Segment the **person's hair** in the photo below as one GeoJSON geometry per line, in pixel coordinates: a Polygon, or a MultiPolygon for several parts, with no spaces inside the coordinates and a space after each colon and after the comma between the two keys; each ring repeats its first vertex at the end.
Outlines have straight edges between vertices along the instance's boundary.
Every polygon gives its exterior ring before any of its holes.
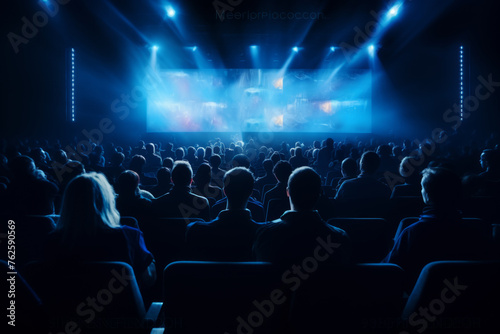
{"type": "Polygon", "coordinates": [[[212,155],[209,160],[210,164],[213,168],[217,168],[221,165],[222,161],[220,156],[217,154],[212,154],[212,155]]]}
{"type": "Polygon", "coordinates": [[[59,150],[55,150],[53,154],[53,160],[63,165],[68,162],[68,158],[67,155],[65,151],[61,149],[57,149],[59,150]]]}
{"type": "Polygon", "coordinates": [[[376,153],[372,151],[367,151],[362,154],[360,161],[360,170],[365,173],[368,174],[374,174],[378,169],[380,165],[380,158],[377,153],[376,153]]]}
{"type": "Polygon", "coordinates": [[[138,174],[142,173],[142,170],[146,162],[146,160],[144,156],[140,155],[134,155],[131,160],[129,165],[129,169],[134,171],[138,173],[138,174]]]}
{"type": "Polygon", "coordinates": [[[381,157],[386,157],[391,155],[392,153],[392,149],[389,145],[385,144],[381,145],[379,145],[377,149],[377,154],[381,157]]]}
{"type": "Polygon", "coordinates": [[[203,147],[199,147],[196,152],[196,156],[200,159],[204,159],[205,153],[205,149],[203,147]]]}
{"type": "Polygon", "coordinates": [[[247,168],[243,167],[236,167],[225,173],[223,180],[224,188],[224,192],[227,197],[229,202],[234,205],[241,205],[247,202],[253,191],[254,183],[255,182],[253,173],[247,168]]]}
{"type": "Polygon", "coordinates": [[[301,167],[294,170],[290,176],[288,182],[288,191],[292,202],[296,210],[305,211],[312,210],[320,197],[321,191],[321,176],[310,167],[301,167]]]}
{"type": "Polygon", "coordinates": [[[95,172],[91,172],[78,176],[70,181],[66,188],[63,196],[60,214],[56,229],[62,233],[62,239],[64,243],[70,246],[82,242],[81,237],[92,237],[98,230],[112,228],[120,227],[120,216],[115,205],[115,194],[111,186],[104,175],[95,172]]]}
{"type": "Polygon", "coordinates": [[[138,194],[139,189],[140,177],[135,171],[131,170],[124,170],[118,177],[116,181],[116,186],[115,184],[116,192],[121,196],[134,196],[138,194]]]}
{"type": "Polygon", "coordinates": [[[175,155],[176,159],[180,160],[184,158],[185,154],[184,149],[181,147],[180,147],[175,150],[175,155]]]}
{"type": "Polygon", "coordinates": [[[250,168],[250,161],[248,157],[246,155],[242,154],[238,154],[234,156],[232,160],[232,163],[234,167],[243,167],[250,168]]]}
{"type": "Polygon", "coordinates": [[[192,169],[189,163],[185,161],[176,161],[174,164],[171,174],[172,174],[172,182],[173,182],[175,186],[187,186],[191,184],[193,173],[192,169]]]}
{"type": "Polygon", "coordinates": [[[169,184],[171,181],[171,171],[169,168],[165,167],[160,167],[162,168],[159,168],[156,174],[156,177],[158,181],[158,184],[163,185],[169,184]]]}
{"type": "Polygon", "coordinates": [[[277,162],[281,160],[281,157],[279,152],[275,151],[271,156],[270,159],[273,163],[273,165],[276,165],[277,162]]]}
{"type": "Polygon", "coordinates": [[[162,163],[162,167],[166,167],[170,169],[174,168],[173,167],[174,162],[172,158],[168,157],[164,159],[162,163]]]}
{"type": "Polygon", "coordinates": [[[194,181],[195,181],[197,187],[203,186],[211,181],[211,169],[210,165],[206,163],[202,163],[198,168],[196,173],[194,177],[194,181]]]}
{"type": "Polygon", "coordinates": [[[427,194],[430,204],[437,206],[445,206],[458,207],[462,198],[462,185],[459,176],[450,170],[442,167],[431,167],[423,170],[422,173],[422,182],[421,180],[422,187],[427,194]]]}
{"type": "Polygon", "coordinates": [[[300,147],[296,147],[295,150],[295,156],[298,157],[303,157],[302,148],[300,147]]]}
{"type": "Polygon", "coordinates": [[[189,146],[187,149],[187,155],[190,156],[194,156],[196,152],[196,150],[193,146],[189,146]]]}
{"type": "Polygon", "coordinates": [[[399,172],[402,177],[405,178],[406,183],[411,184],[418,184],[420,180],[420,175],[419,168],[415,166],[417,164],[412,164],[412,160],[415,160],[414,157],[406,157],[401,160],[401,162],[399,168],[399,172]]]}
{"type": "Polygon", "coordinates": [[[288,179],[293,170],[291,164],[287,161],[280,161],[273,167],[273,172],[278,181],[286,184],[288,181],[288,179]]]}
{"type": "Polygon", "coordinates": [[[349,177],[356,177],[358,172],[357,170],[358,168],[356,161],[352,158],[348,157],[343,160],[341,164],[341,170],[343,175],[349,177]]]}

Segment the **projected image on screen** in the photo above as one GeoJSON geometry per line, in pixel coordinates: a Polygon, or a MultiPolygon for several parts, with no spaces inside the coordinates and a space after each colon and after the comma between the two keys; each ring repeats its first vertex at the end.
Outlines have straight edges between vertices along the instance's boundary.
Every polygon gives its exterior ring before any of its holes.
{"type": "Polygon", "coordinates": [[[230,70],[215,69],[211,70],[188,70],[166,71],[158,73],[155,88],[148,93],[147,128],[148,132],[250,132],[261,131],[284,132],[310,132],[367,133],[371,132],[371,74],[369,70],[352,70],[335,73],[325,70],[290,70],[283,74],[279,70],[236,69],[230,70]]]}

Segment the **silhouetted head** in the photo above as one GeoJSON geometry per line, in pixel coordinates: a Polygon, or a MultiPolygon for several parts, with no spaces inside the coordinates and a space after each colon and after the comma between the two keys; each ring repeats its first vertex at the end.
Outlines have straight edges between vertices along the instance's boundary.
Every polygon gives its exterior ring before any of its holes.
{"type": "Polygon", "coordinates": [[[375,152],[371,151],[367,151],[361,156],[360,165],[360,169],[363,174],[373,175],[378,169],[380,165],[380,158],[375,152]]]}
{"type": "Polygon", "coordinates": [[[411,184],[418,184],[420,181],[420,170],[415,167],[418,163],[411,163],[416,159],[413,157],[405,157],[401,162],[399,168],[399,172],[402,177],[405,178],[406,183],[411,184]]]}
{"type": "Polygon", "coordinates": [[[125,155],[123,153],[115,152],[111,157],[110,161],[113,166],[121,166],[125,159],[125,155]]]}
{"type": "Polygon", "coordinates": [[[211,179],[211,169],[210,165],[206,163],[202,163],[198,168],[196,173],[194,177],[194,181],[195,181],[197,187],[205,185],[209,183],[211,179]]]}
{"type": "Polygon", "coordinates": [[[246,204],[253,191],[254,183],[254,177],[251,171],[244,167],[236,167],[225,173],[223,180],[224,186],[223,190],[228,199],[228,207],[233,208],[242,208],[246,207],[246,204]]]}
{"type": "Polygon", "coordinates": [[[275,151],[275,153],[274,151],[270,158],[273,163],[273,165],[276,165],[277,162],[281,160],[281,156],[280,156],[279,152],[275,151]]]}
{"type": "Polygon", "coordinates": [[[242,154],[238,154],[234,156],[232,160],[232,166],[235,167],[241,167],[250,168],[250,161],[248,157],[246,155],[242,154]]]}
{"type": "Polygon", "coordinates": [[[184,149],[181,147],[180,147],[175,150],[175,154],[176,160],[182,160],[184,158],[185,154],[184,149]]]}
{"type": "Polygon", "coordinates": [[[146,146],[146,152],[149,154],[154,154],[155,152],[155,147],[153,143],[148,143],[146,146]]]}
{"type": "Polygon", "coordinates": [[[269,159],[265,159],[262,164],[264,169],[265,170],[267,174],[271,174],[274,166],[273,162],[269,159]]]}
{"type": "Polygon", "coordinates": [[[341,168],[341,172],[344,177],[356,178],[358,172],[358,168],[357,164],[355,160],[349,157],[350,158],[346,158],[342,161],[341,168]]]}
{"type": "Polygon", "coordinates": [[[15,180],[30,179],[37,177],[37,169],[33,159],[27,156],[21,155],[22,156],[17,156],[9,160],[8,166],[15,180]]]}
{"type": "Polygon", "coordinates": [[[295,156],[300,157],[300,158],[303,157],[302,148],[300,147],[296,147],[295,150],[295,156]]]}
{"type": "Polygon", "coordinates": [[[431,167],[423,170],[421,183],[422,187],[422,197],[425,204],[440,207],[448,207],[457,208],[460,204],[462,197],[462,185],[459,176],[450,170],[440,167],[431,167]]]}
{"type": "Polygon", "coordinates": [[[273,173],[278,181],[282,183],[287,184],[288,180],[289,177],[292,172],[292,167],[288,161],[280,161],[274,166],[273,171],[273,173]]]}
{"type": "Polygon", "coordinates": [[[170,171],[173,167],[174,162],[172,158],[168,157],[164,159],[162,163],[162,166],[170,169],[170,171]]]}
{"type": "Polygon", "coordinates": [[[480,159],[480,163],[482,168],[484,169],[488,169],[497,171],[500,167],[500,151],[492,149],[484,149],[482,153],[480,159]]]}
{"type": "Polygon", "coordinates": [[[156,176],[159,185],[166,185],[170,184],[171,180],[171,171],[169,168],[165,167],[160,167],[162,168],[159,168],[156,174],[156,176]]]}
{"type": "Polygon", "coordinates": [[[294,170],[290,176],[288,182],[288,192],[293,210],[300,211],[309,211],[313,209],[319,199],[321,192],[321,176],[310,167],[301,167],[294,170]]]}
{"type": "Polygon", "coordinates": [[[115,187],[117,192],[120,196],[134,196],[138,195],[139,191],[139,187],[140,179],[139,175],[133,170],[126,170],[121,173],[117,179],[115,187]]]}
{"type": "Polygon", "coordinates": [[[381,157],[388,157],[392,154],[392,150],[390,146],[386,144],[378,146],[377,150],[377,154],[381,157]]]}
{"type": "Polygon", "coordinates": [[[142,174],[142,171],[145,164],[146,164],[146,160],[144,156],[140,155],[134,155],[131,160],[129,165],[129,169],[134,171],[139,174],[142,174]]]}
{"type": "Polygon", "coordinates": [[[178,187],[182,187],[189,186],[192,182],[193,174],[192,169],[189,163],[185,161],[176,161],[174,164],[171,174],[172,174],[172,181],[174,185],[178,187]]]}
{"type": "Polygon", "coordinates": [[[209,162],[210,162],[211,167],[215,169],[218,169],[221,164],[222,161],[220,156],[217,154],[213,154],[210,158],[209,162]]]}
{"type": "Polygon", "coordinates": [[[325,142],[325,146],[330,149],[333,149],[334,144],[334,140],[331,138],[327,138],[325,142]]]}

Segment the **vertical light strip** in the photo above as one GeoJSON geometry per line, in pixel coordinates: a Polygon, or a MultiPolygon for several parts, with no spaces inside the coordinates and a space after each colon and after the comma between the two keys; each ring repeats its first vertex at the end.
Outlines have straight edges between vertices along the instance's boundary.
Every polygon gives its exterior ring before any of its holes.
{"type": "Polygon", "coordinates": [[[71,104],[71,121],[75,123],[75,52],[74,48],[71,48],[71,100],[70,98],[71,104]]]}
{"type": "Polygon", "coordinates": [[[460,51],[459,55],[460,63],[460,117],[463,122],[464,116],[464,66],[464,50],[463,46],[460,46],[460,51]]]}

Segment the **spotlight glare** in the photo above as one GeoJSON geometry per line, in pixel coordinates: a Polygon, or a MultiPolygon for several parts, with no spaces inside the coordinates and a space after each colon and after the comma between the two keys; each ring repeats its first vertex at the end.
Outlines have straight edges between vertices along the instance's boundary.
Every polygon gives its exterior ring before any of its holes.
{"type": "Polygon", "coordinates": [[[156,45],[153,45],[152,48],[153,51],[156,51],[160,48],[156,45]]]}
{"type": "Polygon", "coordinates": [[[192,49],[193,53],[194,52],[197,50],[197,46],[193,46],[192,49]]]}
{"type": "Polygon", "coordinates": [[[370,56],[374,56],[375,52],[375,45],[371,44],[370,44],[367,49],[370,55],[370,56]]]}
{"type": "Polygon", "coordinates": [[[296,52],[296,54],[299,50],[300,49],[296,46],[292,48],[293,52],[296,52]]]}
{"type": "Polygon", "coordinates": [[[398,15],[400,7],[402,6],[402,3],[397,3],[389,10],[387,14],[388,18],[392,18],[398,15]]]}
{"type": "Polygon", "coordinates": [[[330,49],[331,52],[335,52],[335,47],[333,46],[331,46],[330,49]]]}
{"type": "Polygon", "coordinates": [[[250,48],[253,49],[257,49],[257,45],[250,45],[250,48]]]}
{"type": "Polygon", "coordinates": [[[167,15],[168,17],[173,18],[175,16],[176,12],[172,6],[168,5],[168,7],[167,5],[165,9],[167,13],[167,15]]]}

